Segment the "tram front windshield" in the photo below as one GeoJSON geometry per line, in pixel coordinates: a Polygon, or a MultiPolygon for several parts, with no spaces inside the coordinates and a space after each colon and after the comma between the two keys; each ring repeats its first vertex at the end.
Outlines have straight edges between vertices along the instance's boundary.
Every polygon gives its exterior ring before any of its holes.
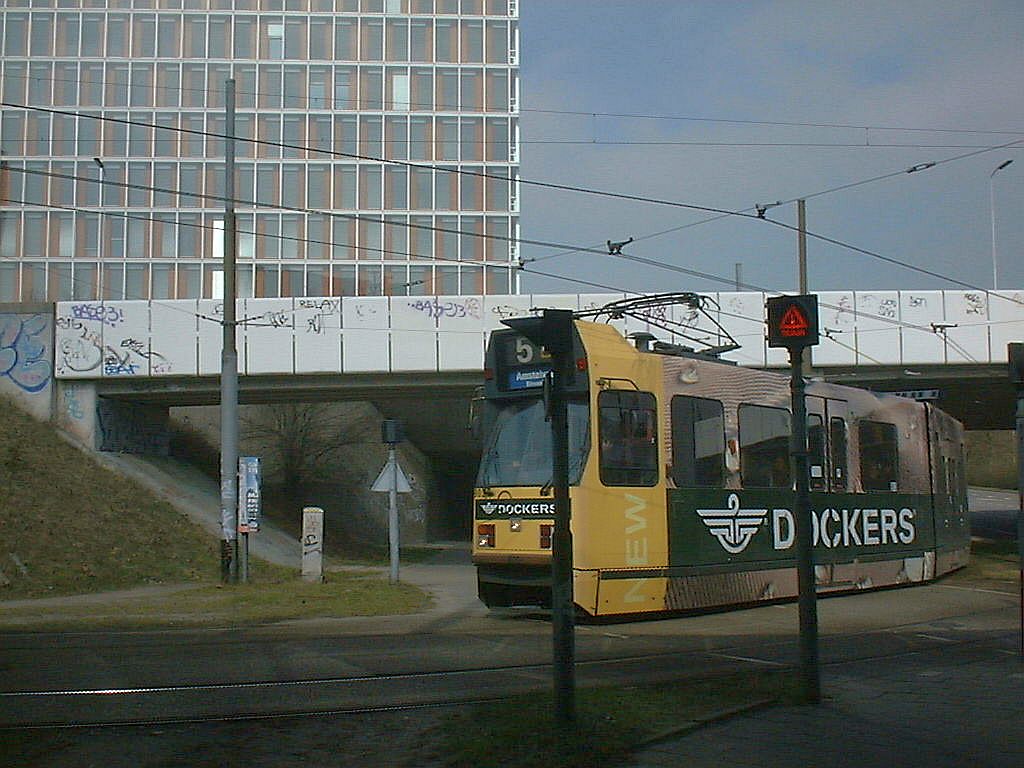
{"type": "MultiPolygon", "coordinates": [[[[487,440],[476,484],[481,487],[502,486],[550,486],[553,482],[552,442],[551,425],[545,418],[545,407],[542,399],[512,401],[501,404],[492,430],[487,440]]],[[[568,405],[569,449],[569,484],[578,484],[585,464],[589,448],[589,407],[585,401],[570,401],[568,405]]]]}

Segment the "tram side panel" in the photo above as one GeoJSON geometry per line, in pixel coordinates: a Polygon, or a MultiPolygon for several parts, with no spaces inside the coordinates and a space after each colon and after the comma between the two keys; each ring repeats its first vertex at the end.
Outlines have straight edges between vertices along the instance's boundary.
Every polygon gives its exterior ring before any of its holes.
{"type": "Polygon", "coordinates": [[[959,423],[943,412],[927,405],[930,469],[935,512],[936,545],[935,556],[937,574],[942,574],[967,565],[970,551],[970,524],[966,486],[963,429],[959,423]]]}

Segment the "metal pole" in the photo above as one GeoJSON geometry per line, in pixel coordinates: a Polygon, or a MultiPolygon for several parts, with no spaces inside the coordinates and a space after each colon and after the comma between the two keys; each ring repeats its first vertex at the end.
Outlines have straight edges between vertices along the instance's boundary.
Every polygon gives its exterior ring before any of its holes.
{"type": "Polygon", "coordinates": [[[99,157],[94,157],[93,160],[99,169],[100,179],[100,185],[98,191],[98,201],[99,205],[98,222],[99,241],[98,244],[98,256],[99,266],[97,278],[97,297],[101,302],[105,300],[104,291],[104,243],[105,235],[103,226],[104,222],[103,205],[103,198],[105,187],[105,165],[99,157]]]}
{"type": "Polygon", "coordinates": [[[223,536],[222,545],[222,581],[237,581],[239,556],[237,507],[238,497],[238,381],[236,335],[235,217],[234,210],[234,145],[235,81],[229,78],[225,84],[226,121],[225,164],[225,210],[223,276],[223,335],[221,365],[221,472],[221,519],[223,536]]]}
{"type": "MultiPolygon", "coordinates": [[[[798,291],[800,295],[808,295],[807,256],[806,215],[806,203],[805,199],[799,199],[797,203],[798,213],[798,291]]],[[[812,357],[810,348],[806,348],[806,356],[803,357],[801,369],[803,376],[810,378],[811,373],[812,357]]]]}
{"type": "Polygon", "coordinates": [[[740,292],[742,289],[742,263],[738,262],[734,264],[734,276],[735,288],[736,292],[740,292]]]}
{"type": "Polygon", "coordinates": [[[566,388],[572,357],[572,322],[570,313],[568,321],[569,325],[569,349],[553,351],[553,368],[551,378],[551,412],[555,516],[552,545],[552,607],[555,714],[558,723],[565,726],[575,722],[575,662],[574,613],[572,574],[572,557],[571,510],[569,492],[569,444],[566,388]]]}
{"type": "Polygon", "coordinates": [[[797,200],[798,212],[798,293],[805,296],[808,292],[807,277],[807,251],[806,228],[806,201],[802,199],[797,200]]]}
{"type": "Polygon", "coordinates": [[[994,178],[997,173],[1011,164],[1014,159],[1010,159],[1005,161],[995,168],[990,174],[990,206],[991,228],[992,265],[993,273],[993,290],[998,290],[997,250],[996,245],[996,219],[994,189],[994,178]]]}
{"type": "Polygon", "coordinates": [[[390,583],[395,584],[399,582],[399,521],[397,497],[398,479],[398,467],[395,444],[389,444],[388,459],[391,476],[389,495],[389,515],[388,520],[390,567],[390,583]]]}
{"type": "Polygon", "coordinates": [[[795,509],[797,564],[799,597],[800,655],[805,696],[808,703],[819,704],[821,699],[821,691],[818,652],[818,634],[811,515],[809,490],[805,395],[805,383],[802,372],[803,347],[792,347],[790,351],[792,424],[790,445],[791,463],[795,479],[795,509]]]}

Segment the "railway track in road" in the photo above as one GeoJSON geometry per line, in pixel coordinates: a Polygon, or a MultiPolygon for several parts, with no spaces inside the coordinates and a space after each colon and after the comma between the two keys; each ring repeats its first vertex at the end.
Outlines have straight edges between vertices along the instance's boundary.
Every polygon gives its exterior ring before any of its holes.
{"type": "MultiPolygon", "coordinates": [[[[284,680],[135,687],[32,690],[0,693],[0,730],[64,729],[185,724],[352,715],[464,706],[544,689],[550,684],[551,666],[548,662],[382,675],[362,675],[284,680]]],[[[580,685],[621,685],[703,677],[754,668],[788,668],[796,665],[796,636],[769,641],[757,640],[706,650],[684,650],[577,660],[577,674],[580,685]]],[[[1003,644],[1012,648],[1016,641],[1013,631],[974,633],[908,626],[826,638],[822,660],[824,666],[897,658],[901,656],[946,651],[958,646],[1003,644]]]]}

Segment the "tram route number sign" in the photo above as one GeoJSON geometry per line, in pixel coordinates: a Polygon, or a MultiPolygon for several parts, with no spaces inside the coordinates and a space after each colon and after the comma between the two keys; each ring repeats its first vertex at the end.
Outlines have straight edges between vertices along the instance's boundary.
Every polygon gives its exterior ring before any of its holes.
{"type": "Polygon", "coordinates": [[[519,333],[512,333],[500,337],[497,349],[497,363],[502,376],[501,387],[507,390],[529,389],[542,387],[545,376],[551,370],[552,360],[551,355],[539,344],[519,333]]]}
{"type": "Polygon", "coordinates": [[[767,300],[768,347],[800,348],[817,345],[819,341],[817,296],[812,294],[775,297],[767,300]]]}

